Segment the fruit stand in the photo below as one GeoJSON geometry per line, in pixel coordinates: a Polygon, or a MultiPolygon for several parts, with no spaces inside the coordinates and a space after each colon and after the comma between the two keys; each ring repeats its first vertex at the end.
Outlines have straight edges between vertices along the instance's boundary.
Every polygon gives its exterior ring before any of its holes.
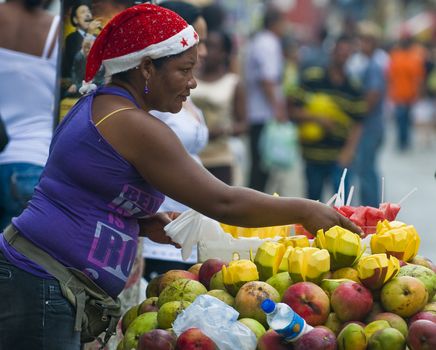
{"type": "Polygon", "coordinates": [[[199,241],[199,256],[202,261],[187,270],[171,270],[149,281],[143,302],[131,308],[124,314],[120,323],[120,331],[124,336],[117,349],[139,349],[242,349],[238,346],[218,346],[226,336],[226,327],[244,328],[255,341],[250,349],[267,350],[296,349],[300,350],[351,349],[413,350],[436,349],[436,266],[428,259],[419,255],[420,236],[412,225],[395,220],[399,207],[386,203],[377,208],[340,206],[337,210],[365,229],[362,236],[337,226],[318,231],[315,238],[309,238],[301,227],[293,226],[247,229],[212,223],[219,231],[209,243],[199,241]],[[259,306],[265,298],[287,304],[309,324],[314,328],[291,343],[284,343],[282,338],[268,327],[265,314],[259,306]],[[211,332],[204,324],[217,315],[205,312],[197,317],[194,327],[179,327],[181,317],[190,313],[204,294],[216,298],[237,315],[232,324],[216,324],[221,333],[211,332]]]}

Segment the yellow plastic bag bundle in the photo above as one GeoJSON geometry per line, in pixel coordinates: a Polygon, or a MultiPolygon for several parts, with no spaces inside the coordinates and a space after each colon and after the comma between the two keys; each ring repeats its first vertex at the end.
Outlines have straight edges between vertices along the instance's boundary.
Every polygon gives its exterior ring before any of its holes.
{"type": "Polygon", "coordinates": [[[276,226],[256,228],[248,228],[229,225],[220,223],[220,225],[224,232],[231,234],[234,238],[238,238],[245,237],[243,238],[252,237],[256,237],[261,239],[279,237],[286,237],[290,235],[291,227],[290,225],[276,226]]]}
{"type": "MultiPolygon", "coordinates": [[[[293,225],[272,226],[268,227],[252,228],[240,227],[219,223],[223,231],[231,235],[235,238],[246,238],[253,237],[262,239],[280,237],[287,237],[291,235],[293,225]]],[[[276,192],[272,196],[279,196],[276,192]]]]}

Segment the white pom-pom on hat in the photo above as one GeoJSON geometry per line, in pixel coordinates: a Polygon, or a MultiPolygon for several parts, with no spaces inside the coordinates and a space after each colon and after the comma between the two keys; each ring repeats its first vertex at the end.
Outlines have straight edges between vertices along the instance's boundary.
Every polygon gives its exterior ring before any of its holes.
{"type": "Polygon", "coordinates": [[[97,85],[91,82],[86,82],[83,79],[81,87],[79,89],[79,93],[83,95],[94,91],[97,89],[97,85]]]}

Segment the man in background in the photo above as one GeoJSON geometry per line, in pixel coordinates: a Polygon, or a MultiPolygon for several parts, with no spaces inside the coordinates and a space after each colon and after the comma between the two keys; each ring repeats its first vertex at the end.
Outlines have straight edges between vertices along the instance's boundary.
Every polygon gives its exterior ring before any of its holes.
{"type": "Polygon", "coordinates": [[[287,118],[282,90],[282,82],[284,61],[281,43],[281,37],[283,36],[285,28],[285,18],[283,13],[274,7],[268,7],[265,12],[263,24],[263,29],[254,35],[249,42],[247,48],[245,66],[245,80],[247,103],[247,112],[249,127],[251,163],[249,187],[263,192],[268,179],[268,172],[261,167],[261,160],[259,154],[259,139],[262,131],[266,123],[274,118],[280,121],[285,121],[287,118]]]}
{"type": "Polygon", "coordinates": [[[412,125],[411,110],[420,95],[425,73],[424,64],[424,59],[421,51],[414,46],[412,38],[405,36],[400,41],[398,46],[392,49],[390,55],[390,63],[388,69],[388,90],[389,96],[394,105],[394,114],[397,125],[397,147],[400,152],[406,151],[410,148],[413,123],[412,125]]]}
{"type": "Polygon", "coordinates": [[[380,182],[381,176],[378,169],[377,160],[379,154],[383,139],[385,127],[384,112],[384,107],[386,88],[386,79],[385,75],[386,63],[380,58],[385,56],[379,47],[379,41],[381,38],[381,31],[375,23],[365,21],[358,24],[359,54],[363,56],[362,66],[355,75],[361,85],[367,107],[367,111],[363,120],[362,133],[358,147],[355,162],[355,173],[358,177],[360,197],[360,204],[367,206],[378,207],[381,199],[380,182]]]}
{"type": "MultiPolygon", "coordinates": [[[[303,158],[305,165],[306,187],[306,197],[315,200],[324,200],[323,196],[326,183],[330,182],[332,193],[337,191],[344,168],[350,167],[360,136],[361,128],[360,124],[365,108],[361,93],[357,86],[353,84],[346,74],[345,69],[345,64],[351,54],[352,44],[350,38],[344,36],[337,39],[330,56],[330,61],[328,67],[315,66],[309,67],[302,71],[298,87],[289,95],[290,116],[299,126],[299,135],[303,158]]],[[[346,195],[349,181],[346,181],[346,195]]]]}

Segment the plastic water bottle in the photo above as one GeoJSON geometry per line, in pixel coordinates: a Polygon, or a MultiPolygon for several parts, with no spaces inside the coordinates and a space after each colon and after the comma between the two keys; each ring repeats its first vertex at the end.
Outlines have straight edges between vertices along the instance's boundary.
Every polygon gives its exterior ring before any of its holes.
{"type": "Polygon", "coordinates": [[[267,322],[271,329],[272,329],[282,336],[286,342],[293,342],[306,333],[313,329],[313,327],[307,324],[302,317],[293,311],[291,307],[284,303],[276,303],[270,299],[265,299],[261,304],[261,308],[266,314],[267,322]]]}

